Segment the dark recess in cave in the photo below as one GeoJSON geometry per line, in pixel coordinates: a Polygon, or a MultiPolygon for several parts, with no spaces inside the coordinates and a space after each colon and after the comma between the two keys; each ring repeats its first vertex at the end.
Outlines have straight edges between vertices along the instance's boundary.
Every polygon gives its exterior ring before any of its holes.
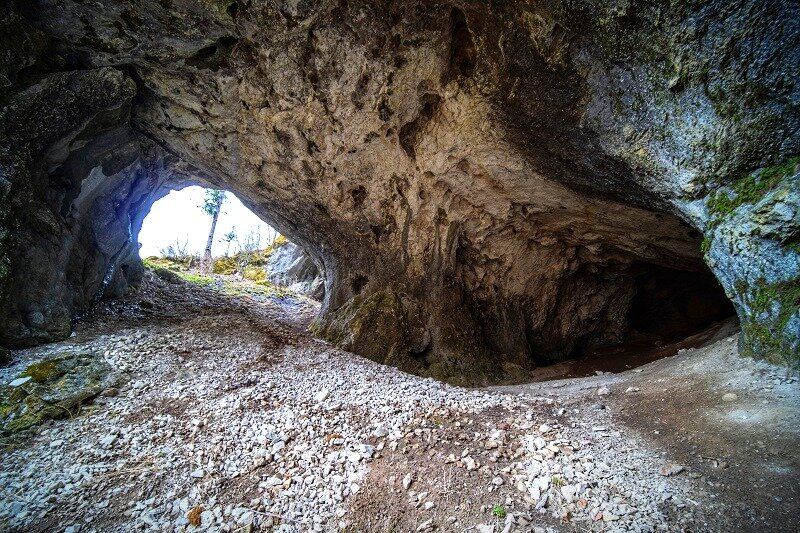
{"type": "Polygon", "coordinates": [[[616,372],[634,367],[675,353],[656,348],[680,342],[684,347],[699,345],[708,337],[709,328],[735,315],[735,310],[719,283],[710,270],[690,271],[674,269],[640,261],[632,264],[628,271],[635,290],[626,312],[627,332],[621,342],[613,344],[599,342],[590,335],[578,339],[565,360],[546,353],[534,353],[534,363],[540,367],[566,362],[570,362],[574,376],[591,375],[599,368],[616,372]]]}
{"type": "Polygon", "coordinates": [[[734,315],[735,310],[716,279],[710,271],[692,272],[673,269],[642,263],[636,279],[636,293],[631,303],[627,316],[628,321],[633,330],[637,333],[666,341],[676,340],[690,335],[705,328],[718,321],[734,315]]]}
{"type": "Polygon", "coordinates": [[[476,52],[471,33],[469,29],[465,15],[460,9],[454,7],[451,12],[450,21],[451,43],[449,66],[445,79],[447,81],[461,77],[469,78],[472,74],[474,70],[476,62],[476,52]]]}
{"type": "Polygon", "coordinates": [[[593,376],[598,372],[623,372],[675,354],[681,349],[700,347],[708,342],[720,331],[735,326],[734,309],[716,279],[708,269],[697,271],[678,270],[640,261],[633,264],[627,269],[627,280],[621,280],[619,297],[630,298],[625,316],[627,330],[617,343],[601,342],[590,334],[577,339],[566,358],[540,351],[533,350],[533,361],[544,373],[531,374],[533,381],[574,378],[593,376]]]}

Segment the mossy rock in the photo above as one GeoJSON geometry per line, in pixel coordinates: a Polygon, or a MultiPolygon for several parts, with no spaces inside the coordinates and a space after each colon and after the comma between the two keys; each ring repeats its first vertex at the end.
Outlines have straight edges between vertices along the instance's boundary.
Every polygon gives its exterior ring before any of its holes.
{"type": "Polygon", "coordinates": [[[183,280],[179,275],[172,271],[168,269],[164,268],[155,268],[153,271],[158,277],[171,284],[175,284],[179,283],[183,280]]]}
{"type": "Polygon", "coordinates": [[[795,173],[800,162],[800,155],[790,159],[782,164],[766,168],[758,172],[743,177],[730,184],[730,191],[720,190],[708,197],[706,204],[710,217],[710,223],[712,227],[719,225],[722,220],[731,216],[736,209],[745,204],[756,204],[770,191],[777,187],[781,180],[795,173]]]}
{"type": "Polygon", "coordinates": [[[257,266],[248,266],[244,268],[243,276],[244,278],[253,281],[257,283],[266,279],[266,275],[265,271],[257,266]]]}
{"type": "Polygon", "coordinates": [[[381,291],[365,296],[357,296],[333,313],[323,322],[317,321],[308,329],[312,333],[346,349],[383,364],[398,366],[404,370],[415,371],[408,367],[409,346],[414,344],[414,337],[419,335],[419,327],[411,305],[404,305],[403,295],[388,291],[381,291]]]}
{"type": "Polygon", "coordinates": [[[743,295],[752,312],[750,320],[742,321],[742,351],[745,355],[758,356],[774,363],[800,369],[800,331],[797,327],[800,322],[800,279],[786,280],[769,284],[762,278],[752,285],[740,284],[737,288],[743,295]]]}
{"type": "Polygon", "coordinates": [[[186,271],[195,266],[199,265],[199,258],[193,256],[171,257],[163,257],[151,256],[144,259],[143,263],[145,267],[155,270],[161,268],[163,268],[175,271],[186,271]]]}
{"type": "Polygon", "coordinates": [[[21,374],[21,376],[30,376],[35,383],[43,383],[56,377],[61,370],[59,367],[59,360],[44,360],[29,366],[21,374]]]}
{"type": "MultiPolygon", "coordinates": [[[[308,329],[311,333],[343,348],[383,364],[396,367],[404,371],[460,386],[481,386],[496,382],[521,381],[526,377],[526,370],[516,365],[503,365],[496,355],[486,348],[478,333],[471,328],[446,326],[433,333],[425,326],[427,316],[412,297],[405,294],[388,291],[380,291],[369,295],[357,296],[323,319],[316,320],[308,329]],[[429,350],[432,343],[437,347],[435,351],[429,350]]],[[[464,325],[471,323],[466,315],[463,321],[464,325]]]]}
{"type": "Polygon", "coordinates": [[[15,433],[32,427],[45,421],[73,415],[84,401],[93,397],[118,382],[118,376],[102,358],[89,352],[65,353],[55,358],[39,361],[28,366],[18,377],[31,379],[18,386],[7,385],[0,387],[0,430],[4,433],[15,433]]]}

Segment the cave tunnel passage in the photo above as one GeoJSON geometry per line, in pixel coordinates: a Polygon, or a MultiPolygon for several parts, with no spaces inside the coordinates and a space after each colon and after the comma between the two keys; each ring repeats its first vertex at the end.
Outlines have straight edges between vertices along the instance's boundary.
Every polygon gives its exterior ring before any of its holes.
{"type": "Polygon", "coordinates": [[[704,329],[714,323],[734,315],[734,308],[713,274],[708,270],[697,272],[683,271],[644,263],[640,263],[640,272],[636,277],[636,291],[627,314],[628,322],[636,335],[647,337],[664,342],[679,340],[704,329]]]}
{"type": "Polygon", "coordinates": [[[621,372],[676,354],[679,349],[699,347],[715,338],[723,331],[730,335],[738,326],[735,309],[712,272],[706,268],[696,271],[679,270],[644,262],[635,262],[629,270],[634,291],[625,316],[627,330],[621,342],[596,345],[578,344],[567,360],[537,369],[533,377],[534,381],[563,378],[592,376],[599,372],[621,372]]]}
{"type": "Polygon", "coordinates": [[[171,190],[154,203],[145,218],[138,234],[140,258],[152,266],[164,266],[176,271],[229,277],[265,285],[271,284],[285,287],[319,301],[324,297],[324,283],[318,268],[304,249],[288,240],[244,205],[233,193],[193,185],[171,190]],[[212,243],[211,250],[212,261],[210,268],[203,266],[203,258],[209,237],[212,243]],[[213,212],[219,210],[211,237],[213,212]]]}

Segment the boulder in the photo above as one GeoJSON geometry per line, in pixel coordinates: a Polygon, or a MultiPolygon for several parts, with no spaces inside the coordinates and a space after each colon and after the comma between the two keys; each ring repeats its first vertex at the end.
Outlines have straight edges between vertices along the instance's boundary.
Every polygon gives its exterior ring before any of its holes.
{"type": "Polygon", "coordinates": [[[313,259],[299,246],[289,241],[282,241],[272,249],[268,259],[264,267],[269,281],[277,285],[287,286],[293,291],[308,295],[319,300],[324,299],[324,281],[313,259]]]}
{"type": "Polygon", "coordinates": [[[81,403],[99,394],[104,390],[117,384],[119,376],[101,357],[92,353],[76,352],[61,354],[53,358],[31,364],[13,381],[0,387],[0,431],[12,433],[24,430],[49,420],[71,416],[81,403]]]}

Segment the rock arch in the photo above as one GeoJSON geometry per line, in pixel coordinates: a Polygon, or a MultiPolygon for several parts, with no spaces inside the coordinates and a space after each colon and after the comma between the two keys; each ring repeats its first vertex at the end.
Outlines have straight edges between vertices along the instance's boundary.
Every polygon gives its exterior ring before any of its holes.
{"type": "Polygon", "coordinates": [[[5,46],[2,155],[3,344],[11,346],[50,340],[68,334],[69,318],[87,308],[108,273],[112,293],[135,281],[138,264],[130,248],[137,221],[165,184],[197,179],[236,192],[251,209],[309,251],[326,273],[326,298],[314,331],[354,351],[417,372],[468,383],[489,372],[512,373],[528,361],[560,359],[580,349],[623,339],[642,266],[690,273],[705,271],[704,254],[744,322],[743,350],[795,365],[798,348],[798,177],[792,163],[752,175],[754,169],[787,162],[799,151],[798,79],[783,66],[798,63],[798,7],[790,3],[709,2],[702,5],[653,2],[618,9],[589,2],[518,3],[329,1],[259,3],[179,0],[110,4],[101,9],[80,2],[37,0],[4,7],[3,24],[15,38],[5,46]]]}

